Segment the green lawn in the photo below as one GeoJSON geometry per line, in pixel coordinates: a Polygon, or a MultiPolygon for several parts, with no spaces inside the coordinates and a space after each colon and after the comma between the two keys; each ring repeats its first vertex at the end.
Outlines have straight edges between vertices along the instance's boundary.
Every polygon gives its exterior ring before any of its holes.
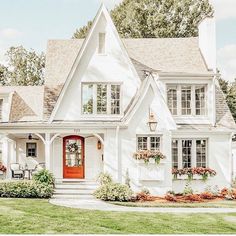
{"type": "Polygon", "coordinates": [[[180,214],[146,213],[105,212],[74,209],[56,206],[49,204],[47,200],[21,199],[0,199],[0,234],[19,234],[25,233],[38,234],[62,233],[66,234],[73,233],[81,233],[79,234],[92,233],[102,234],[111,233],[124,233],[128,234],[135,233],[137,234],[148,233],[156,234],[161,233],[205,233],[212,233],[216,234],[223,233],[236,233],[236,213],[228,214],[180,214]]]}
{"type": "Polygon", "coordinates": [[[150,201],[151,202],[143,202],[145,203],[139,202],[109,202],[112,204],[125,206],[138,207],[162,207],[167,208],[171,207],[178,208],[182,207],[189,208],[199,208],[197,207],[206,208],[236,208],[236,203],[235,199],[234,201],[221,200],[223,201],[216,201],[201,203],[180,203],[170,202],[166,203],[150,201]]]}

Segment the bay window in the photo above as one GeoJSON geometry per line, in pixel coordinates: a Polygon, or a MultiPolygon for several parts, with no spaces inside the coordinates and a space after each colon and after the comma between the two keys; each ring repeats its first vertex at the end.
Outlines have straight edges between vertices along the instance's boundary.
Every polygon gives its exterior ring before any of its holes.
{"type": "Polygon", "coordinates": [[[137,139],[137,149],[138,151],[147,150],[156,151],[160,150],[160,146],[161,138],[160,136],[138,136],[137,139]]]}
{"type": "Polygon", "coordinates": [[[83,83],[82,86],[82,114],[86,114],[109,115],[109,114],[116,115],[120,115],[121,111],[121,109],[120,84],[116,84],[96,83],[83,83]]]}
{"type": "Polygon", "coordinates": [[[202,116],[206,115],[207,111],[206,106],[206,85],[185,85],[181,84],[183,85],[167,85],[167,104],[172,114],[172,115],[181,116],[181,115],[186,116],[202,116]]]}
{"type": "Polygon", "coordinates": [[[172,142],[172,167],[178,169],[196,167],[207,167],[207,140],[205,139],[173,139],[172,142]]]}

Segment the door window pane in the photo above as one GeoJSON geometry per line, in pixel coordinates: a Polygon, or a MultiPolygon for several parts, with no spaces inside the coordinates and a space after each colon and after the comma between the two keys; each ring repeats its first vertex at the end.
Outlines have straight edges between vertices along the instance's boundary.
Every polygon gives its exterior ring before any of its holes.
{"type": "Polygon", "coordinates": [[[98,84],[97,87],[97,114],[106,114],[107,112],[107,85],[103,84],[98,84]]]}
{"type": "Polygon", "coordinates": [[[82,165],[82,145],[81,140],[66,139],[66,156],[65,165],[68,167],[77,167],[82,165]]]}
{"type": "Polygon", "coordinates": [[[197,167],[204,167],[205,169],[206,165],[206,140],[196,140],[196,163],[197,167]]]}
{"type": "Polygon", "coordinates": [[[82,100],[83,114],[93,114],[93,85],[91,84],[83,84],[82,87],[82,100]]]}
{"type": "Polygon", "coordinates": [[[191,167],[192,151],[192,140],[182,140],[182,156],[183,168],[189,168],[191,167]]]}
{"type": "Polygon", "coordinates": [[[169,87],[167,93],[167,99],[168,107],[173,115],[177,115],[177,87],[169,87]]]}
{"type": "Polygon", "coordinates": [[[181,102],[182,108],[181,107],[182,112],[182,115],[191,115],[191,86],[182,86],[181,89],[181,102]]]}
{"type": "Polygon", "coordinates": [[[111,85],[111,114],[120,114],[120,85],[111,85]]]}

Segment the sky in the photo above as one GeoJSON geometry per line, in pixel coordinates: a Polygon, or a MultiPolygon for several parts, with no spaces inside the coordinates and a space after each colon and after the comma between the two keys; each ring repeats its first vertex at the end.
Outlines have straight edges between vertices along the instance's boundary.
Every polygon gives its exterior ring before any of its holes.
{"type": "MultiPolygon", "coordinates": [[[[123,0],[0,0],[0,62],[5,64],[5,59],[4,54],[10,46],[17,46],[21,45],[28,49],[32,48],[38,52],[45,51],[48,39],[67,39],[71,38],[76,28],[78,28],[86,24],[88,20],[92,20],[94,17],[101,3],[104,2],[108,9],[110,9],[123,0]]],[[[217,65],[223,77],[232,82],[236,76],[236,0],[210,0],[214,6],[215,10],[216,22],[217,57],[217,65]]]]}

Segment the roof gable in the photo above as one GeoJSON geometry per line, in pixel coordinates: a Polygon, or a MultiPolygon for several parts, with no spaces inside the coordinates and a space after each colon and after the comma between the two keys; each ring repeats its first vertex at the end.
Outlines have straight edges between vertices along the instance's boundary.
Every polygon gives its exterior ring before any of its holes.
{"type": "MultiPolygon", "coordinates": [[[[81,103],[78,97],[77,106],[71,97],[72,92],[78,95],[81,90],[79,89],[80,85],[78,82],[82,81],[89,82],[122,82],[124,79],[124,74],[129,83],[129,87],[132,91],[132,87],[136,86],[136,90],[140,83],[140,79],[131,61],[111,19],[106,9],[103,4],[96,16],[89,34],[83,42],[80,50],[69,72],[51,115],[50,120],[74,120],[79,119],[80,114],[79,105],[81,103]],[[98,39],[99,32],[106,32],[106,43],[107,51],[105,55],[100,55],[97,53],[98,39]],[[68,116],[64,117],[66,109],[68,116]],[[65,101],[65,95],[70,93],[67,97],[65,101]],[[77,92],[73,91],[77,88],[77,92]],[[110,75],[112,71],[113,76],[110,75]]],[[[129,96],[132,96],[132,92],[130,92],[129,96]]]]}

